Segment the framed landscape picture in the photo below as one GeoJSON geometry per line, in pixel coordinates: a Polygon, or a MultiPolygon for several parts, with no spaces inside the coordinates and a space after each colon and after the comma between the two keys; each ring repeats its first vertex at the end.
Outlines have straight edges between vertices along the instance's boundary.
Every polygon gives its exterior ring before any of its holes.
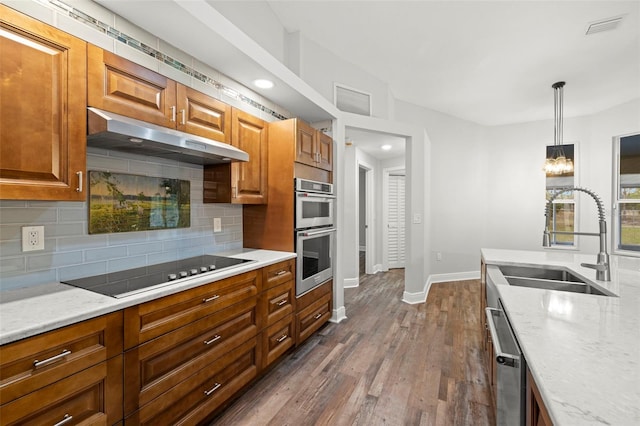
{"type": "Polygon", "coordinates": [[[184,180],[97,171],[89,171],[89,234],[127,232],[190,227],[190,181],[184,180]]]}

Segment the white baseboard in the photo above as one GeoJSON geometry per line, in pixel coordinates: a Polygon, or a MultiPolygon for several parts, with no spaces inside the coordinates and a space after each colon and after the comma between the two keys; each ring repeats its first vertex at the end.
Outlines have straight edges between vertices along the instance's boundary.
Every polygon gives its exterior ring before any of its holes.
{"type": "Polygon", "coordinates": [[[441,274],[434,274],[430,275],[429,280],[432,283],[444,282],[455,281],[460,281],[476,279],[480,279],[480,271],[468,271],[466,272],[451,273],[441,274]]]}
{"type": "Polygon", "coordinates": [[[346,310],[344,306],[342,306],[336,309],[333,309],[332,316],[329,320],[330,322],[335,323],[339,323],[347,318],[346,314],[346,310]]]}
{"type": "Polygon", "coordinates": [[[423,291],[414,293],[404,292],[403,294],[402,301],[409,304],[417,304],[426,302],[431,284],[440,282],[461,281],[475,279],[480,279],[480,271],[467,271],[469,272],[451,273],[430,275],[424,287],[423,291]]]}
{"type": "Polygon", "coordinates": [[[357,278],[345,278],[343,281],[343,288],[355,288],[359,287],[359,277],[355,277],[357,278]]]}
{"type": "Polygon", "coordinates": [[[379,272],[383,272],[382,264],[375,264],[373,267],[374,274],[379,272]]]}

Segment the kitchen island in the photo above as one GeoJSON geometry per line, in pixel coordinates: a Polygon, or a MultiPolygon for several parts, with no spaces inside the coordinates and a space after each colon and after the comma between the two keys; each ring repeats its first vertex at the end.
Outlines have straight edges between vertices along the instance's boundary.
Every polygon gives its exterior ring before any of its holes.
{"type": "Polygon", "coordinates": [[[582,262],[593,263],[596,255],[584,255],[554,250],[532,251],[481,249],[482,258],[486,265],[540,266],[567,269],[589,282],[614,293],[616,297],[594,295],[512,286],[499,273],[494,283],[529,368],[554,425],[640,425],[640,258],[611,256],[611,282],[597,281],[593,270],[580,266],[582,262]]]}

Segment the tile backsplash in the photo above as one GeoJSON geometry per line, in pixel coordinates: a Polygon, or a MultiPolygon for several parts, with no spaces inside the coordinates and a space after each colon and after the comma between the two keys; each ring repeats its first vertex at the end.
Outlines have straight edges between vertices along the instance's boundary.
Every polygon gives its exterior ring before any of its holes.
{"type": "Polygon", "coordinates": [[[203,170],[202,166],[155,158],[121,153],[89,147],[87,158],[87,169],[140,174],[151,176],[191,180],[191,228],[92,235],[88,235],[88,221],[87,202],[0,201],[0,290],[22,287],[94,275],[242,247],[242,206],[227,204],[203,204],[203,170]],[[43,225],[45,234],[45,250],[23,253],[21,249],[21,226],[43,225]],[[222,218],[222,232],[213,234],[213,217],[222,218]]]}

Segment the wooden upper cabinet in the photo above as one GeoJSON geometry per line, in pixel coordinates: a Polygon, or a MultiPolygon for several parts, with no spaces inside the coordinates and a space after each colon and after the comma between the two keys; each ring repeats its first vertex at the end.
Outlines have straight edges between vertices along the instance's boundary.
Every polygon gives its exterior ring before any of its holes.
{"type": "Polygon", "coordinates": [[[317,131],[318,138],[317,143],[318,158],[318,162],[317,167],[329,171],[333,171],[333,139],[329,136],[320,131],[317,131]]]}
{"type": "Polygon", "coordinates": [[[305,164],[316,167],[317,159],[315,145],[315,134],[316,130],[306,123],[298,119],[296,122],[297,126],[296,151],[296,161],[305,164]]]}
{"type": "Polygon", "coordinates": [[[268,144],[267,146],[268,128],[266,122],[247,113],[234,108],[232,115],[233,128],[232,133],[232,145],[248,153],[249,157],[249,162],[238,162],[231,164],[231,178],[234,203],[247,204],[267,204],[267,198],[268,144]]]}
{"type": "Polygon", "coordinates": [[[243,111],[232,108],[231,118],[231,144],[249,154],[249,161],[223,164],[209,165],[204,167],[203,197],[205,203],[263,204],[267,204],[268,182],[268,123],[243,111]]]}
{"type": "Polygon", "coordinates": [[[119,114],[225,143],[231,143],[231,106],[212,97],[176,82],[155,72],[95,46],[88,45],[88,101],[89,105],[119,114]]]}
{"type": "Polygon", "coordinates": [[[308,124],[301,120],[296,119],[296,162],[304,164],[329,171],[333,171],[333,141],[331,137],[318,130],[315,129],[308,124]]]}
{"type": "Polygon", "coordinates": [[[86,171],[86,42],[17,12],[0,4],[0,75],[1,79],[0,114],[0,199],[85,200],[82,181],[86,171]]]}
{"type": "Polygon", "coordinates": [[[177,129],[186,132],[229,144],[231,143],[231,106],[214,98],[190,88],[181,84],[177,84],[177,108],[178,112],[177,125],[177,129]]]}
{"type": "Polygon", "coordinates": [[[88,75],[88,105],[119,114],[149,122],[162,126],[175,128],[177,116],[176,103],[176,82],[155,72],[93,45],[89,44],[87,50],[88,75]]]}

